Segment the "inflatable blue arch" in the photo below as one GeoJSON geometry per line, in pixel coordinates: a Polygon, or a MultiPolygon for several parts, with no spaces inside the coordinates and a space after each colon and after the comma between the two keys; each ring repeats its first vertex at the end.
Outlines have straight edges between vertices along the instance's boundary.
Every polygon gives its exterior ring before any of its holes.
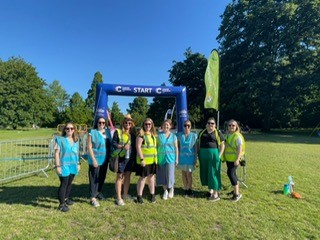
{"type": "Polygon", "coordinates": [[[183,132],[183,125],[184,121],[188,118],[187,106],[186,87],[182,86],[177,87],[157,86],[159,87],[151,86],[125,85],[119,84],[106,84],[102,83],[97,85],[96,91],[95,114],[95,121],[98,116],[100,116],[107,118],[108,102],[108,95],[131,96],[135,96],[158,97],[175,97],[176,101],[177,111],[176,111],[178,127],[178,132],[183,132]]]}

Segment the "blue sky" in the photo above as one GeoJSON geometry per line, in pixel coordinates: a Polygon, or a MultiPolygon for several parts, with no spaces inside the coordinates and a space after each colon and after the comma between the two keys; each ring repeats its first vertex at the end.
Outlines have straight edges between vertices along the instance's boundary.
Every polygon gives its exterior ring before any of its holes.
{"type": "MultiPolygon", "coordinates": [[[[64,89],[70,94],[79,92],[85,99],[96,71],[101,71],[105,83],[160,86],[163,82],[170,86],[168,70],[172,67],[174,61],[184,61],[184,52],[190,46],[192,51],[201,53],[208,57],[212,49],[218,48],[217,37],[222,15],[225,8],[232,0],[121,0],[114,1],[100,0],[86,1],[82,0],[0,0],[0,60],[7,61],[11,56],[20,57],[35,67],[39,76],[48,83],[58,80],[64,89]]],[[[117,101],[124,114],[133,98],[129,97],[110,96],[108,106],[111,107],[113,101],[117,101]]]]}

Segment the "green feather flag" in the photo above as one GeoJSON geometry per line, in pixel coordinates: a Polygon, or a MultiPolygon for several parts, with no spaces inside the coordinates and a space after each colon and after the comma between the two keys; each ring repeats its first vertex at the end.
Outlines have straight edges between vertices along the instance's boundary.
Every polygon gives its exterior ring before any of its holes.
{"type": "Polygon", "coordinates": [[[220,62],[219,55],[217,50],[213,50],[210,55],[208,60],[207,69],[206,67],[205,77],[206,95],[204,103],[204,108],[212,108],[217,110],[218,112],[219,108],[219,68],[220,62]]]}

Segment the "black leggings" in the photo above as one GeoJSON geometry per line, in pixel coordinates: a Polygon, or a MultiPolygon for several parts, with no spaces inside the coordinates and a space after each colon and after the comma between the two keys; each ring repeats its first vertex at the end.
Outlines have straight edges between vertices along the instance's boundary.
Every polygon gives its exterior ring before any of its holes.
{"type": "Polygon", "coordinates": [[[69,197],[71,190],[73,180],[75,176],[74,174],[70,174],[69,176],[63,177],[59,177],[60,181],[60,185],[58,191],[58,198],[61,205],[64,204],[66,199],[69,198],[69,197]]]}
{"type": "Polygon", "coordinates": [[[234,163],[236,162],[232,162],[226,161],[227,167],[227,174],[232,185],[233,186],[237,185],[238,183],[238,178],[236,173],[237,169],[238,166],[235,166],[234,163]]]}
{"type": "Polygon", "coordinates": [[[108,161],[106,161],[101,165],[96,168],[92,166],[94,165],[89,165],[88,176],[89,174],[90,197],[92,198],[94,198],[99,194],[97,193],[101,192],[105,181],[108,167],[108,161]]]}

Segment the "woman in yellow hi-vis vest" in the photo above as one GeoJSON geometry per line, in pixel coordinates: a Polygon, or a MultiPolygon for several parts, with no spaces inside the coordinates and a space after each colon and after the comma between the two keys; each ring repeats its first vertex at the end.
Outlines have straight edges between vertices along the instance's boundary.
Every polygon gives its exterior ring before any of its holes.
{"type": "Polygon", "coordinates": [[[136,175],[140,177],[137,183],[137,203],[142,204],[143,202],[142,195],[146,180],[148,177],[148,183],[150,194],[150,200],[153,204],[156,201],[155,196],[155,178],[154,176],[156,172],[157,156],[157,139],[155,127],[152,119],[148,118],[144,120],[143,125],[138,136],[137,137],[136,142],[137,156],[137,160],[136,175]]]}
{"type": "Polygon", "coordinates": [[[227,174],[234,189],[230,194],[232,194],[233,195],[231,199],[233,201],[238,201],[242,196],[239,192],[239,184],[237,174],[236,175],[237,167],[239,166],[242,155],[243,157],[244,151],[244,141],[243,137],[240,132],[240,129],[238,124],[236,120],[231,119],[228,123],[228,131],[226,137],[226,143],[225,150],[223,156],[223,160],[226,161],[227,167],[227,174]]]}
{"type": "Polygon", "coordinates": [[[208,196],[208,200],[213,201],[219,201],[220,199],[218,192],[221,188],[221,163],[220,159],[222,154],[224,150],[224,138],[222,134],[216,129],[215,124],[215,120],[212,116],[207,122],[206,128],[199,133],[198,142],[199,140],[199,152],[200,178],[202,186],[208,186],[209,191],[208,196]]]}
{"type": "Polygon", "coordinates": [[[124,200],[132,199],[131,195],[128,193],[130,185],[130,181],[131,173],[133,170],[133,165],[136,160],[136,151],[133,151],[135,147],[136,136],[136,132],[134,122],[130,114],[126,114],[124,118],[121,129],[117,129],[114,133],[112,141],[112,145],[115,150],[112,154],[114,156],[119,154],[118,170],[115,185],[116,193],[117,197],[116,202],[117,205],[121,206],[125,205],[124,200]],[[121,194],[123,185],[123,195],[121,194]]]}

